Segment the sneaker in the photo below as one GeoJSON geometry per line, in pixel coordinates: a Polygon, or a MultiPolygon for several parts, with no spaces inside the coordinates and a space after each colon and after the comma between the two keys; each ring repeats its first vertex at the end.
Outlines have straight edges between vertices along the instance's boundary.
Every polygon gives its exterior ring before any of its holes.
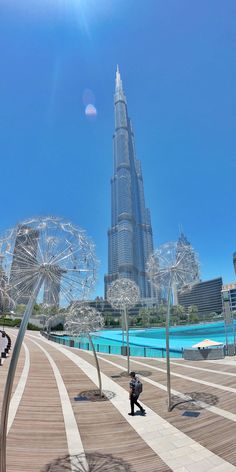
{"type": "Polygon", "coordinates": [[[142,415],[143,413],[145,416],[146,412],[145,409],[140,410],[142,415]]]}
{"type": "Polygon", "coordinates": [[[133,416],[134,416],[134,413],[128,413],[128,415],[133,416]]]}

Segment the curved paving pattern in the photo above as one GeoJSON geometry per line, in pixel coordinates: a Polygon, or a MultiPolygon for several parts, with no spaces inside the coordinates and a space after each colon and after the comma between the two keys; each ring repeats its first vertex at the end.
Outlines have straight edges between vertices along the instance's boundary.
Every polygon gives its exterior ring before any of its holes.
{"type": "MultiPolygon", "coordinates": [[[[97,375],[93,356],[88,352],[65,347],[48,341],[35,332],[27,332],[25,339],[25,347],[21,351],[13,389],[7,446],[7,472],[40,472],[44,466],[62,455],[84,451],[88,453],[96,451],[113,455],[124,459],[130,464],[132,472],[196,472],[225,472],[236,471],[235,432],[236,410],[236,390],[235,385],[236,361],[215,364],[205,361],[199,364],[184,361],[171,363],[172,377],[172,393],[183,401],[188,399],[188,394],[194,391],[199,399],[199,417],[183,417],[183,409],[174,408],[169,414],[166,409],[166,378],[165,365],[161,359],[131,359],[131,369],[140,371],[147,367],[152,373],[151,377],[142,377],[144,388],[141,400],[147,412],[147,417],[136,416],[129,418],[128,383],[127,377],[110,377],[118,374],[126,368],[126,361],[122,356],[99,355],[102,374],[103,388],[114,392],[116,396],[107,402],[80,402],[73,400],[81,391],[97,388],[97,375]],[[200,399],[215,398],[217,404],[209,405],[200,399]]],[[[10,359],[6,359],[1,369],[0,384],[0,402],[10,359]]],[[[11,330],[13,345],[16,331],[11,330]]]]}

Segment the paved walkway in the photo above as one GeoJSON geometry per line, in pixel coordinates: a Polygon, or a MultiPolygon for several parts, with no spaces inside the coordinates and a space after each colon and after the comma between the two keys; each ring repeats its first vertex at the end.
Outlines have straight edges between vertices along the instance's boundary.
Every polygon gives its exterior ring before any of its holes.
{"type": "MultiPolygon", "coordinates": [[[[206,361],[197,363],[173,359],[171,363],[171,377],[173,401],[176,405],[171,412],[167,412],[166,399],[166,379],[165,362],[161,359],[131,358],[131,368],[140,372],[144,388],[141,400],[147,413],[145,417],[138,415],[132,417],[128,416],[129,409],[128,392],[128,377],[118,375],[126,369],[126,359],[121,356],[99,354],[103,388],[104,392],[113,392],[113,397],[108,401],[100,402],[74,401],[80,392],[97,388],[98,384],[97,373],[93,356],[90,352],[64,347],[43,338],[36,332],[27,332],[21,353],[15,379],[9,415],[7,449],[7,472],[40,472],[46,464],[65,454],[72,454],[98,452],[122,458],[130,464],[130,472],[205,472],[225,472],[236,471],[235,433],[236,411],[236,364],[234,360],[216,363],[206,361]],[[196,398],[194,405],[189,403],[190,398],[196,398]],[[182,415],[186,412],[197,416],[182,415]]],[[[0,401],[2,402],[3,390],[10,359],[8,357],[1,368],[0,385],[0,401]]],[[[17,331],[8,330],[14,344],[17,331]]]]}

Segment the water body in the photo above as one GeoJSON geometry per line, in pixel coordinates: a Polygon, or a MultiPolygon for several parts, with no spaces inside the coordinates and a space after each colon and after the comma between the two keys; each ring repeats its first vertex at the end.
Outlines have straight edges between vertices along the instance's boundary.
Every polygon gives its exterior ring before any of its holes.
{"type": "MultiPolygon", "coordinates": [[[[183,348],[190,347],[206,338],[219,342],[226,343],[224,322],[219,320],[219,322],[182,326],[170,327],[170,348],[172,357],[181,357],[183,348]]],[[[160,357],[165,357],[165,328],[150,328],[146,329],[131,329],[129,332],[131,355],[135,356],[160,357]]],[[[103,330],[97,333],[92,336],[96,349],[101,352],[110,352],[114,354],[120,354],[122,343],[122,331],[113,329],[111,330],[103,330]]],[[[88,349],[88,339],[84,337],[77,339],[67,336],[59,338],[69,345],[69,340],[74,339],[75,347],[80,347],[84,349],[88,349]]],[[[233,328],[228,334],[228,342],[234,342],[234,337],[233,328]]]]}
{"type": "MultiPolygon", "coordinates": [[[[219,342],[226,343],[225,334],[225,329],[223,320],[218,322],[172,327],[170,329],[170,349],[180,349],[191,346],[207,338],[219,342]]],[[[159,348],[165,348],[165,327],[161,328],[151,328],[140,330],[129,330],[130,344],[135,344],[159,348]]],[[[121,330],[105,330],[99,332],[99,338],[106,339],[110,341],[121,343],[122,339],[122,334],[121,330]]],[[[232,327],[228,339],[229,343],[234,341],[234,337],[232,327]]],[[[94,339],[98,338],[97,334],[94,339]]],[[[236,330],[236,323],[235,328],[236,330]]]]}

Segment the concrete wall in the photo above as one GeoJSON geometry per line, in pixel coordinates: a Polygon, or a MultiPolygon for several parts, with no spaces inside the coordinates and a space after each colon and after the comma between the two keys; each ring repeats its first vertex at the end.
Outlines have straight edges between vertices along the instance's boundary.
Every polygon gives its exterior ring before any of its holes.
{"type": "Polygon", "coordinates": [[[222,359],[225,357],[224,354],[224,348],[223,346],[218,348],[214,348],[196,349],[197,350],[191,349],[184,349],[184,359],[189,360],[209,360],[222,359]]]}

